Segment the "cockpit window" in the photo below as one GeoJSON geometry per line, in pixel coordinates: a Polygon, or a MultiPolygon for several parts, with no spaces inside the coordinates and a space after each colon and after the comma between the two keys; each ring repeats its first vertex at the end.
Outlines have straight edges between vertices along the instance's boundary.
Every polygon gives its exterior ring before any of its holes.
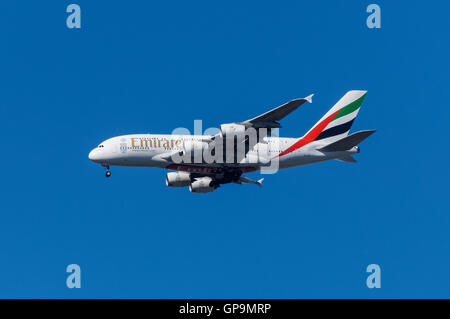
{"type": "Polygon", "coordinates": [[[97,147],[99,148],[103,148],[105,146],[103,145],[102,144],[97,147]]]}

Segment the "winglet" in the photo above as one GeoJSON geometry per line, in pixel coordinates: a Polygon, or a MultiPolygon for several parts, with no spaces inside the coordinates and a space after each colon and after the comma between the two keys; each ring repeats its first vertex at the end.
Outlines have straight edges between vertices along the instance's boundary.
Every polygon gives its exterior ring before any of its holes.
{"type": "Polygon", "coordinates": [[[304,98],[304,99],[310,103],[312,103],[312,97],[315,95],[313,94],[312,94],[308,96],[304,98]]]}
{"type": "Polygon", "coordinates": [[[255,181],[244,176],[240,176],[238,184],[239,183],[244,183],[255,184],[259,186],[262,186],[262,181],[265,179],[263,178],[259,179],[261,180],[255,181]]]}

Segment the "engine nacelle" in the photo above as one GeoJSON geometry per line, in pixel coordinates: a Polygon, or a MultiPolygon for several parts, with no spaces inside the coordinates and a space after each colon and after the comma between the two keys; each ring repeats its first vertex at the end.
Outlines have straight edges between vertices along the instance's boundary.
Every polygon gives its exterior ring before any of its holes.
{"type": "Polygon", "coordinates": [[[166,185],[169,187],[184,187],[190,185],[191,180],[190,175],[190,173],[184,172],[170,172],[166,174],[166,185]]]}
{"type": "Polygon", "coordinates": [[[220,132],[222,137],[225,138],[228,136],[237,136],[238,141],[243,140],[245,136],[246,127],[244,125],[231,123],[232,124],[224,124],[220,125],[220,132]]]}
{"type": "Polygon", "coordinates": [[[210,177],[205,176],[207,177],[196,178],[196,180],[190,184],[189,188],[190,192],[195,193],[208,193],[214,191],[215,187],[214,186],[214,180],[210,177]]]}

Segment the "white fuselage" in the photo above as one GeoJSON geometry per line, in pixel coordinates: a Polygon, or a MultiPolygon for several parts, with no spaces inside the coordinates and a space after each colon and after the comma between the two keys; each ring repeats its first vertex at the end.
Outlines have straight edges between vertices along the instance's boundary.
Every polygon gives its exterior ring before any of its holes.
{"type": "Polygon", "coordinates": [[[351,155],[359,152],[358,144],[375,132],[375,130],[364,130],[348,135],[367,91],[353,90],[348,92],[307,132],[300,138],[283,138],[272,136],[281,125],[279,121],[306,102],[312,103],[311,95],[305,98],[294,99],[267,112],[245,121],[221,124],[219,131],[215,135],[139,134],[118,136],[108,139],[90,152],[89,157],[93,162],[98,163],[106,168],[105,177],[111,176],[110,166],[133,166],[156,167],[174,171],[166,173],[166,186],[171,187],[188,187],[192,193],[208,193],[227,183],[262,185],[263,178],[256,180],[249,179],[245,173],[263,170],[267,173],[274,173],[281,169],[335,159],[345,162],[357,162],[351,155]]]}
{"type": "MultiPolygon", "coordinates": [[[[103,142],[89,153],[89,158],[95,162],[107,166],[135,166],[156,167],[182,171],[205,173],[213,173],[216,168],[226,165],[241,169],[245,172],[256,171],[262,169],[280,169],[339,158],[342,152],[326,153],[318,150],[322,145],[318,142],[313,142],[286,154],[281,154],[296,142],[298,138],[265,137],[250,149],[243,160],[233,163],[222,163],[198,161],[190,162],[175,162],[170,154],[176,154],[185,151],[187,144],[201,144],[211,139],[211,136],[201,135],[174,135],[152,134],[134,134],[114,137],[103,142]]],[[[354,151],[345,151],[353,153],[357,152],[356,148],[354,151]]]]}

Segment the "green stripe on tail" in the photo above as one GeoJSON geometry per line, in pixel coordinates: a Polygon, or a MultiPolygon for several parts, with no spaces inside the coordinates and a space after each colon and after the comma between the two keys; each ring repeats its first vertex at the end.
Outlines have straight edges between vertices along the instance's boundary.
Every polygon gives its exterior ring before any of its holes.
{"type": "Polygon", "coordinates": [[[338,114],[334,117],[333,121],[339,118],[349,114],[360,108],[366,95],[365,93],[364,95],[360,97],[360,98],[344,107],[340,110],[338,114]]]}

